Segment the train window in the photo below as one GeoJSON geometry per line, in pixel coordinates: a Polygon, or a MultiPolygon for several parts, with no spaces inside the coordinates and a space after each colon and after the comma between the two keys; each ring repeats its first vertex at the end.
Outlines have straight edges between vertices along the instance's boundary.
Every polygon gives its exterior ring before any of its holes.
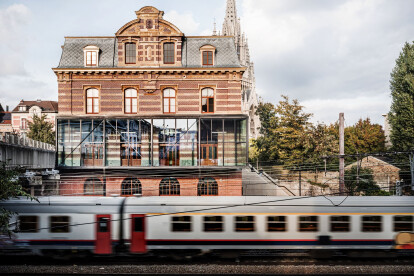
{"type": "Polygon", "coordinates": [[[102,233],[107,232],[109,232],[109,225],[110,219],[106,217],[99,217],[98,220],[98,232],[102,233]]]}
{"type": "Polygon", "coordinates": [[[18,219],[19,222],[18,227],[18,232],[30,233],[34,233],[39,232],[38,225],[38,217],[36,216],[19,216],[18,219]]]}
{"type": "Polygon", "coordinates": [[[268,216],[267,219],[267,231],[270,232],[283,232],[287,230],[286,227],[286,216],[268,216]]]}
{"type": "Polygon", "coordinates": [[[331,216],[330,219],[330,231],[333,232],[349,232],[350,230],[350,217],[348,216],[331,216]]]}
{"type": "Polygon", "coordinates": [[[316,232],[318,231],[318,227],[319,219],[317,216],[300,216],[299,219],[299,231],[302,232],[316,232]]]}
{"type": "Polygon", "coordinates": [[[382,230],[382,217],[380,216],[363,216],[362,219],[362,232],[381,232],[382,230]]]}
{"type": "Polygon", "coordinates": [[[143,222],[144,218],[142,217],[135,217],[133,218],[134,232],[143,232],[143,222]]]}
{"type": "Polygon", "coordinates": [[[393,217],[394,223],[394,232],[412,232],[413,230],[413,216],[395,216],[393,217]]]}
{"type": "Polygon", "coordinates": [[[55,233],[68,233],[70,230],[70,220],[69,216],[51,216],[50,219],[50,232],[55,233]]]}
{"type": "Polygon", "coordinates": [[[236,216],[235,219],[235,231],[238,232],[250,232],[255,231],[255,221],[254,216],[236,216]]]}
{"type": "Polygon", "coordinates": [[[172,218],[172,232],[190,232],[192,227],[192,217],[188,216],[175,216],[173,217],[172,218]]]}
{"type": "Polygon", "coordinates": [[[222,232],[223,230],[223,217],[221,216],[205,216],[204,219],[204,232],[222,232]]]}

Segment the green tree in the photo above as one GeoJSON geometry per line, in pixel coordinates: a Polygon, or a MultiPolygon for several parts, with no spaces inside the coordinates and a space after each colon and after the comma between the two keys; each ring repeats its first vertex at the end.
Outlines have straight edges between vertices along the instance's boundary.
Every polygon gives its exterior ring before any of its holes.
{"type": "Polygon", "coordinates": [[[315,125],[310,125],[306,130],[305,134],[302,138],[304,142],[304,158],[307,163],[321,162],[323,156],[339,155],[339,147],[338,145],[339,141],[337,131],[338,133],[338,125],[334,124],[326,125],[319,123],[315,125]]]}
{"type": "Polygon", "coordinates": [[[390,139],[394,150],[401,151],[408,151],[414,149],[414,42],[411,44],[406,42],[396,62],[396,64],[391,73],[390,86],[392,101],[391,107],[388,118],[391,128],[390,139]]]}
{"type": "Polygon", "coordinates": [[[385,152],[385,135],[381,125],[377,124],[372,124],[369,118],[361,119],[354,125],[350,127],[345,127],[345,154],[370,153],[385,152]]]}
{"type": "MultiPolygon", "coordinates": [[[[0,204],[1,206],[1,202],[12,198],[16,198],[20,196],[25,196],[28,198],[35,199],[29,195],[23,188],[20,182],[18,177],[23,171],[20,169],[13,169],[7,168],[6,163],[0,161],[0,204]]],[[[0,229],[0,233],[9,233],[10,235],[9,228],[9,221],[11,217],[14,213],[0,206],[0,229]]]]}
{"type": "Polygon", "coordinates": [[[368,168],[359,168],[359,171],[356,165],[351,167],[351,168],[345,171],[345,177],[344,175],[345,184],[348,194],[352,196],[358,195],[371,196],[378,196],[388,195],[390,194],[380,189],[380,188],[376,183],[373,178],[373,171],[368,168]]]}
{"type": "Polygon", "coordinates": [[[53,130],[53,123],[46,121],[46,115],[44,114],[40,116],[40,117],[36,115],[33,115],[33,121],[29,123],[29,128],[28,137],[34,140],[35,140],[50,144],[55,144],[55,133],[53,130]]]}
{"type": "Polygon", "coordinates": [[[296,99],[291,101],[287,96],[282,95],[282,99],[276,107],[270,103],[265,103],[261,102],[258,106],[257,113],[261,121],[260,133],[263,135],[254,141],[255,147],[258,151],[258,157],[260,161],[273,162],[278,162],[287,165],[302,163],[305,149],[303,138],[307,128],[310,126],[309,119],[313,114],[303,112],[303,108],[296,99]]]}

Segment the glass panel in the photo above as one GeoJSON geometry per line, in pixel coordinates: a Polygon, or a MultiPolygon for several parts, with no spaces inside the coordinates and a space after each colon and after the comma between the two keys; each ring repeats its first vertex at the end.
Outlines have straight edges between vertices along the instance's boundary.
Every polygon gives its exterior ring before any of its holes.
{"type": "Polygon", "coordinates": [[[169,105],[169,100],[168,98],[164,98],[164,111],[165,113],[169,113],[170,112],[169,105]]]}
{"type": "Polygon", "coordinates": [[[299,231],[302,232],[314,232],[318,231],[318,217],[316,216],[300,216],[299,219],[299,231]]]}
{"type": "Polygon", "coordinates": [[[175,105],[175,98],[171,98],[170,101],[170,111],[171,113],[175,113],[176,112],[175,105]]]}
{"type": "Polygon", "coordinates": [[[18,225],[18,231],[20,232],[31,233],[35,233],[39,231],[38,222],[38,217],[36,216],[19,216],[18,219],[19,224],[18,225]]]}
{"type": "Polygon", "coordinates": [[[204,231],[207,232],[221,232],[224,230],[223,223],[223,217],[221,216],[206,216],[208,217],[204,217],[204,231]]]}
{"type": "Polygon", "coordinates": [[[70,218],[67,216],[51,216],[50,219],[50,232],[53,233],[66,233],[70,232],[70,218]]]}
{"type": "Polygon", "coordinates": [[[98,232],[109,232],[109,218],[101,217],[98,220],[98,232]]]}
{"type": "Polygon", "coordinates": [[[130,99],[126,99],[125,104],[125,111],[126,113],[130,113],[131,111],[131,103],[130,99]]]}
{"type": "Polygon", "coordinates": [[[349,232],[350,230],[350,217],[348,216],[331,216],[330,219],[330,231],[333,232],[349,232]]]}
{"type": "Polygon", "coordinates": [[[214,98],[209,98],[208,101],[208,112],[209,112],[213,113],[214,111],[214,98]]]}
{"type": "Polygon", "coordinates": [[[393,221],[394,219],[394,232],[412,232],[413,230],[413,216],[394,216],[393,221]]]}
{"type": "Polygon", "coordinates": [[[268,217],[267,218],[267,231],[270,232],[283,232],[287,230],[286,227],[286,217],[284,216],[270,216],[268,217]]]}
{"type": "Polygon", "coordinates": [[[144,231],[143,227],[144,225],[143,220],[144,222],[144,218],[142,217],[135,217],[133,218],[134,224],[134,232],[142,232],[144,231]]]}
{"type": "Polygon", "coordinates": [[[189,216],[184,216],[180,217],[172,217],[172,231],[175,232],[187,232],[191,231],[192,218],[189,216]]]}
{"type": "Polygon", "coordinates": [[[122,121],[120,120],[106,120],[105,126],[106,138],[105,136],[106,142],[106,163],[105,161],[106,166],[119,166],[121,165],[121,161],[120,157],[121,153],[121,133],[118,131],[117,126],[119,121],[122,121]]]}
{"type": "Polygon", "coordinates": [[[254,218],[253,216],[238,216],[236,217],[235,218],[235,231],[238,232],[251,232],[255,231],[255,227],[254,218]]]}
{"type": "Polygon", "coordinates": [[[94,98],[93,100],[94,104],[93,102],[94,106],[93,107],[93,112],[95,113],[99,113],[99,100],[98,98],[94,98]]]}
{"type": "Polygon", "coordinates": [[[137,99],[135,98],[133,99],[132,100],[132,111],[133,113],[137,113],[137,99]]]}

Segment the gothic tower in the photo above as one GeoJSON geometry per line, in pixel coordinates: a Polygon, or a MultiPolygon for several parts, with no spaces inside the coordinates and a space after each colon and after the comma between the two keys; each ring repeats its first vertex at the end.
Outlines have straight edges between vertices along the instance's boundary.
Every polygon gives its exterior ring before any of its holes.
{"type": "Polygon", "coordinates": [[[248,67],[243,76],[242,86],[243,112],[249,116],[250,134],[250,138],[255,138],[259,135],[258,130],[260,126],[260,121],[258,115],[255,114],[258,102],[255,86],[254,64],[250,59],[248,41],[244,33],[241,32],[240,20],[237,16],[236,0],[227,0],[226,14],[224,19],[222,31],[222,35],[227,36],[233,36],[239,59],[241,65],[248,67]]]}

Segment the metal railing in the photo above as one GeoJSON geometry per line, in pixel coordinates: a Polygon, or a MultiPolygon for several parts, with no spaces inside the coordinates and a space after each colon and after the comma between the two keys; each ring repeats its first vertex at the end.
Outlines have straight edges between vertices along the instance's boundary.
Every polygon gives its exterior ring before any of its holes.
{"type": "Polygon", "coordinates": [[[32,148],[45,150],[50,151],[55,151],[55,146],[50,144],[38,141],[28,138],[24,136],[18,135],[11,133],[5,132],[7,133],[0,133],[0,143],[5,143],[5,144],[32,148]]]}

